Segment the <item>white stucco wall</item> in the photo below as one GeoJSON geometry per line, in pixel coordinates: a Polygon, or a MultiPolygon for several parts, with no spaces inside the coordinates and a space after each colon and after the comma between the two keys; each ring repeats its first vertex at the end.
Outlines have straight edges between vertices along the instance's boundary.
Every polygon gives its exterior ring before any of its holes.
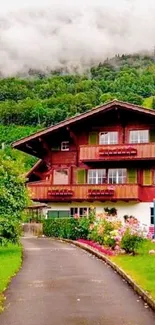
{"type": "Polygon", "coordinates": [[[145,225],[150,226],[150,207],[152,207],[152,203],[147,202],[141,203],[129,202],[131,203],[120,202],[116,202],[118,203],[114,204],[110,202],[108,205],[104,204],[103,206],[98,206],[96,210],[98,213],[103,212],[104,208],[104,207],[108,206],[110,209],[110,207],[114,207],[117,209],[118,215],[119,217],[123,218],[124,215],[134,216],[135,217],[139,220],[141,224],[145,225]]]}
{"type": "Polygon", "coordinates": [[[121,201],[119,201],[115,203],[111,202],[107,202],[103,203],[95,202],[92,205],[90,202],[72,203],[49,203],[49,205],[48,209],[57,210],[68,210],[72,207],[95,207],[97,213],[101,213],[104,212],[104,208],[107,207],[114,207],[117,209],[118,215],[119,217],[123,218],[124,215],[131,215],[135,217],[139,220],[141,224],[145,225],[150,226],[150,217],[151,219],[150,211],[150,207],[154,207],[152,202],[139,202],[141,203],[135,202],[128,202],[128,203],[121,201]]]}

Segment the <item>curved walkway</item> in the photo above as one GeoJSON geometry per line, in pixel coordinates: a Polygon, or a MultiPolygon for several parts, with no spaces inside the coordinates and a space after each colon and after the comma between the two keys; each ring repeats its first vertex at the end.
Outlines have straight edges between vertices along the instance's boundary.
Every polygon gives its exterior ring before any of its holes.
{"type": "Polygon", "coordinates": [[[23,242],[25,250],[25,256],[23,266],[21,270],[13,280],[7,291],[6,308],[4,312],[0,315],[0,324],[3,325],[155,325],[155,314],[150,309],[146,309],[143,302],[121,278],[109,267],[99,260],[85,252],[69,244],[59,242],[49,239],[25,238],[23,242]]]}

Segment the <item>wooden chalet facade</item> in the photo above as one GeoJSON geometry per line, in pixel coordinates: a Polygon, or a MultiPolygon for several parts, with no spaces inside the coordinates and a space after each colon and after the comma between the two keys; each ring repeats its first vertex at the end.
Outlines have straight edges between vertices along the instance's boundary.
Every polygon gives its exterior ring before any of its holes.
{"type": "Polygon", "coordinates": [[[150,226],[153,221],[153,199],[155,199],[155,111],[146,109],[138,106],[115,100],[107,104],[102,105],[87,112],[76,116],[45,129],[13,143],[13,147],[27,153],[39,158],[39,160],[29,172],[27,186],[34,201],[42,202],[48,204],[47,213],[49,217],[56,216],[62,216],[78,214],[82,215],[86,213],[92,205],[99,213],[103,211],[104,207],[114,207],[118,210],[118,214],[122,216],[126,214],[135,216],[144,224],[150,226]]]}

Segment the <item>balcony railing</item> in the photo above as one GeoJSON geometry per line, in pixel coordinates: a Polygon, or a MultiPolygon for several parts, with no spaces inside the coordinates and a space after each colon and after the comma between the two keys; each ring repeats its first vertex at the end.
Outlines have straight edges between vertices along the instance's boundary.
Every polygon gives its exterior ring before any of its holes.
{"type": "Polygon", "coordinates": [[[155,143],[142,144],[141,142],[141,144],[137,144],[111,145],[104,145],[106,146],[98,145],[84,146],[80,146],[80,153],[79,157],[80,161],[86,161],[84,162],[95,161],[103,161],[130,160],[137,160],[154,159],[155,157],[155,143]]]}
{"type": "Polygon", "coordinates": [[[53,185],[53,186],[48,183],[47,184],[40,182],[34,182],[32,183],[28,183],[27,186],[30,192],[31,197],[33,200],[40,201],[62,202],[63,201],[81,201],[86,200],[91,201],[100,200],[98,201],[120,200],[139,200],[139,185],[135,184],[131,185],[127,184],[111,185],[87,185],[89,184],[81,185],[53,185]]]}

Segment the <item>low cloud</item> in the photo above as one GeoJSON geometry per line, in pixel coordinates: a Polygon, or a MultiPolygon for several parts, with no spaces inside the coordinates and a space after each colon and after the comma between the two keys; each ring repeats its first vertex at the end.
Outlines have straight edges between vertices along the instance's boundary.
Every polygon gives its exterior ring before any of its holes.
{"type": "Polygon", "coordinates": [[[57,69],[62,69],[70,71],[81,70],[103,61],[108,57],[112,57],[113,55],[126,53],[131,54],[136,52],[147,51],[152,52],[155,44],[155,0],[149,0],[143,4],[141,0],[99,0],[42,0],[28,0],[23,5],[21,1],[13,0],[5,0],[5,4],[1,4],[0,23],[0,71],[3,76],[13,76],[19,74],[27,74],[30,69],[45,72],[57,69]]]}

